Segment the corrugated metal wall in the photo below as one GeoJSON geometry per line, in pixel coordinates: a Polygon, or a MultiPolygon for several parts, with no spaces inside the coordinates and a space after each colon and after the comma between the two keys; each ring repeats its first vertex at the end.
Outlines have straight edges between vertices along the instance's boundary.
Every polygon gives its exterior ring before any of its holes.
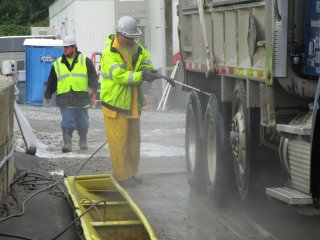
{"type": "Polygon", "coordinates": [[[88,1],[72,0],[64,1],[66,0],[57,0],[49,7],[50,26],[55,28],[55,32],[61,40],[67,35],[75,36],[77,41],[79,50],[89,57],[91,57],[92,52],[97,51],[102,51],[104,47],[106,38],[107,35],[114,32],[115,25],[114,4],[114,0],[92,0],[88,1]]]}
{"type": "Polygon", "coordinates": [[[70,35],[75,36],[74,32],[75,26],[74,15],[75,17],[75,10],[74,6],[75,6],[74,0],[57,0],[51,5],[50,5],[49,9],[50,27],[53,27],[58,38],[63,39],[65,35],[70,35]]]}
{"type": "Polygon", "coordinates": [[[68,7],[73,1],[74,3],[74,0],[57,0],[51,4],[49,8],[49,13],[50,19],[55,16],[61,13],[61,11],[68,7]]]}
{"type": "Polygon", "coordinates": [[[152,1],[149,5],[149,24],[150,36],[149,34],[150,41],[149,50],[151,54],[152,61],[156,67],[160,67],[165,70],[166,66],[165,63],[166,55],[165,28],[165,24],[164,17],[165,19],[164,11],[164,7],[163,0],[149,0],[152,1]]]}
{"type": "MultiPolygon", "coordinates": [[[[50,7],[49,11],[50,21],[50,26],[54,27],[57,35],[62,38],[66,35],[71,35],[75,36],[80,50],[88,56],[91,56],[92,52],[97,51],[102,51],[104,47],[107,35],[114,32],[115,26],[115,15],[114,0],[81,0],[56,0],[50,7]]],[[[152,0],[151,4],[149,4],[149,36],[150,42],[148,50],[151,52],[153,63],[154,61],[155,66],[165,68],[163,61],[163,57],[165,45],[164,39],[165,35],[164,12],[164,0],[152,0]]]]}
{"type": "Polygon", "coordinates": [[[173,55],[177,53],[179,50],[178,32],[178,19],[177,12],[178,0],[172,0],[172,21],[173,27],[172,25],[172,29],[173,49],[173,55]]]}
{"type": "MultiPolygon", "coordinates": [[[[151,54],[151,59],[156,69],[157,68],[161,68],[161,72],[165,75],[167,74],[166,67],[167,66],[166,61],[166,49],[165,18],[165,9],[164,0],[150,0],[151,2],[149,5],[149,15],[150,43],[149,50],[151,54]]],[[[166,83],[163,79],[162,81],[157,81],[153,82],[153,86],[152,86],[154,94],[159,100],[165,88],[166,83]]]]}
{"type": "Polygon", "coordinates": [[[91,57],[92,52],[97,51],[102,52],[105,45],[106,38],[109,34],[114,33],[115,29],[114,0],[92,0],[90,1],[76,1],[75,7],[76,11],[75,22],[75,35],[78,41],[79,49],[89,57],[91,57]]]}

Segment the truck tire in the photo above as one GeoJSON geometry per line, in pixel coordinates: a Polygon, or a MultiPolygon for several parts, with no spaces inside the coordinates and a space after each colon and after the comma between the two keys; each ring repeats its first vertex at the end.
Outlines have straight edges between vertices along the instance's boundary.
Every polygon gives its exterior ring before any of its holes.
{"type": "Polygon", "coordinates": [[[232,124],[230,135],[231,147],[233,154],[234,170],[236,183],[238,191],[242,200],[246,199],[248,195],[249,189],[251,169],[250,152],[250,117],[249,110],[246,106],[246,89],[243,80],[237,80],[234,90],[233,94],[232,111],[232,124]]]}
{"type": "Polygon", "coordinates": [[[203,165],[204,141],[203,112],[203,108],[200,97],[194,90],[190,96],[187,104],[186,121],[186,128],[185,146],[186,156],[186,165],[188,182],[192,190],[201,191],[204,189],[203,165]]]}
{"type": "Polygon", "coordinates": [[[222,203],[225,203],[227,194],[231,191],[232,183],[234,187],[234,180],[232,168],[232,160],[230,152],[230,145],[226,134],[223,116],[220,110],[219,104],[216,95],[212,94],[207,105],[205,116],[204,126],[205,132],[205,183],[207,187],[207,193],[212,200],[215,205],[222,205],[222,203]]]}

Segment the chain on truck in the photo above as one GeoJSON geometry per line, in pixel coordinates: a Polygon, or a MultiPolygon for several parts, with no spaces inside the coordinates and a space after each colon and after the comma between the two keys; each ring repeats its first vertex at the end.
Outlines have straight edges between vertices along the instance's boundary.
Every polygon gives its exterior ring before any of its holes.
{"type": "MultiPolygon", "coordinates": [[[[320,0],[258,0],[254,1],[242,0],[179,0],[178,12],[179,20],[178,30],[181,55],[180,65],[178,70],[182,75],[184,83],[205,92],[211,92],[210,98],[198,91],[188,92],[186,123],[186,152],[188,180],[191,187],[197,189],[202,188],[211,196],[216,203],[223,201],[232,184],[237,187],[241,200],[249,197],[255,181],[256,172],[273,161],[261,161],[262,157],[270,153],[282,169],[286,178],[280,187],[266,186],[266,194],[285,202],[297,209],[311,209],[316,212],[320,205],[320,149],[319,145],[320,137],[319,100],[320,88],[317,84],[320,71],[320,0]]],[[[266,171],[266,175],[273,173],[266,171]]]]}

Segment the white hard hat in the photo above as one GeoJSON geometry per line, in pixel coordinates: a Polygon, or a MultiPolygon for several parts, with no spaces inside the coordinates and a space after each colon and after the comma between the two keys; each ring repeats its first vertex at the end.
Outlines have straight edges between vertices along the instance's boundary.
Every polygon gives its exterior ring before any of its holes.
{"type": "Polygon", "coordinates": [[[117,23],[116,30],[118,32],[125,36],[125,37],[132,38],[140,36],[142,34],[141,30],[137,27],[137,23],[135,19],[129,16],[124,16],[119,19],[117,23]]]}
{"type": "Polygon", "coordinates": [[[74,37],[70,36],[66,36],[63,40],[63,45],[61,46],[65,47],[63,46],[68,46],[77,45],[76,41],[75,41],[74,37]]]}

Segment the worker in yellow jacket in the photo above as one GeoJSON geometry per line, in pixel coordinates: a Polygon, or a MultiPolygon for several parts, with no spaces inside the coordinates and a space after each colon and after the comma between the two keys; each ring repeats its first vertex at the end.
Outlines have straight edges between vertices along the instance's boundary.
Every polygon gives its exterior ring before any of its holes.
{"type": "Polygon", "coordinates": [[[76,40],[71,36],[66,36],[63,40],[64,54],[54,62],[48,79],[46,90],[44,96],[47,103],[49,102],[54,92],[57,92],[56,102],[61,112],[62,119],[61,126],[63,133],[63,143],[62,151],[63,153],[72,152],[72,137],[74,130],[77,130],[79,137],[79,146],[81,150],[88,150],[87,139],[87,135],[89,127],[89,118],[88,111],[91,101],[90,95],[98,89],[98,79],[96,71],[91,60],[79,51],[78,50],[76,40]]]}
{"type": "Polygon", "coordinates": [[[140,155],[140,116],[143,105],[142,81],[146,81],[151,82],[157,78],[151,61],[149,52],[140,45],[136,40],[141,34],[135,19],[129,16],[124,16],[118,20],[116,28],[116,34],[109,35],[106,41],[106,46],[103,52],[101,60],[102,81],[101,82],[100,99],[103,105],[102,110],[103,110],[106,133],[108,141],[113,170],[115,178],[121,183],[129,185],[141,183],[141,180],[135,177],[138,171],[140,155]]]}

